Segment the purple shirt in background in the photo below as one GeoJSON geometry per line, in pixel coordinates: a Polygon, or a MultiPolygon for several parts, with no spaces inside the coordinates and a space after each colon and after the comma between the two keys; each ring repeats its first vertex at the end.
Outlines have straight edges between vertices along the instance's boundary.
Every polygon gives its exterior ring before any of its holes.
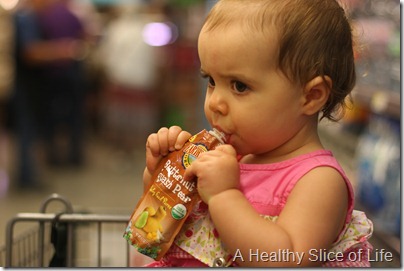
{"type": "Polygon", "coordinates": [[[83,26],[82,24],[75,14],[73,14],[65,4],[61,2],[57,2],[41,12],[39,20],[45,39],[55,39],[68,38],[79,39],[83,38],[83,26]]]}

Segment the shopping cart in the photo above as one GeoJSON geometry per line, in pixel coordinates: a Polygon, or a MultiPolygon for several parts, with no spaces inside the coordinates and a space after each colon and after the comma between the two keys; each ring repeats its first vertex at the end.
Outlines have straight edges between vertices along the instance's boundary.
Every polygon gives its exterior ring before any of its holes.
{"type": "Polygon", "coordinates": [[[8,222],[6,230],[5,267],[45,267],[49,266],[60,267],[126,267],[134,265],[133,260],[136,256],[134,250],[122,236],[130,216],[118,215],[110,215],[75,213],[69,200],[59,194],[52,194],[43,201],[39,213],[19,213],[8,222]],[[14,238],[16,225],[24,223],[34,223],[35,227],[14,238]],[[46,213],[48,204],[57,201],[64,205],[64,210],[59,213],[46,213]]]}

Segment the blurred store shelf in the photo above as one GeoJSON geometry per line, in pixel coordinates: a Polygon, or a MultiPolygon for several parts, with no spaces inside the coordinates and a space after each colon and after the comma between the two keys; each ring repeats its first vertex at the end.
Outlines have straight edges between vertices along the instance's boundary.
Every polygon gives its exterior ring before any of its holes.
{"type": "MultiPolygon", "coordinates": [[[[321,124],[319,128],[321,138],[323,143],[326,148],[332,150],[334,155],[341,164],[347,175],[351,181],[355,191],[357,191],[358,185],[358,162],[356,158],[356,149],[358,145],[359,136],[344,129],[343,124],[335,124],[329,125],[325,124],[321,124]]],[[[396,267],[394,268],[401,267],[401,239],[395,234],[381,230],[378,224],[374,222],[374,232],[370,242],[374,248],[371,258],[373,258],[372,267],[396,267]],[[379,259],[381,258],[380,254],[386,252],[392,255],[392,260],[379,259]]],[[[355,205],[355,209],[364,211],[372,221],[372,213],[368,211],[366,207],[357,199],[355,205]]]]}
{"type": "Polygon", "coordinates": [[[389,116],[396,119],[400,119],[401,115],[401,93],[385,89],[379,88],[372,86],[361,85],[352,91],[352,96],[356,103],[366,106],[373,112],[384,115],[389,116]]]}

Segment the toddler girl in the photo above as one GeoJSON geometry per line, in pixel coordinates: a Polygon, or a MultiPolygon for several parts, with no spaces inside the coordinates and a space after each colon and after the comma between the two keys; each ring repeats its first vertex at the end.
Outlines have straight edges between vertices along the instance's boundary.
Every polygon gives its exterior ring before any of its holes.
{"type": "MultiPolygon", "coordinates": [[[[202,76],[208,80],[204,110],[210,125],[226,134],[226,144],[202,155],[185,171],[186,180],[197,179],[198,192],[202,200],[193,210],[171,248],[163,259],[148,266],[249,266],[254,267],[291,266],[369,266],[368,257],[372,248],[367,240],[372,235],[372,224],[362,212],[354,211],[354,195],[350,181],[330,151],[323,148],[317,132],[318,121],[324,118],[336,120],[336,115],[355,84],[355,70],[351,27],[343,10],[335,0],[220,0],[211,11],[200,33],[198,45],[202,76]]],[[[159,160],[169,152],[180,148],[192,135],[178,127],[162,128],[147,139],[144,181],[146,188],[159,160]]]]}

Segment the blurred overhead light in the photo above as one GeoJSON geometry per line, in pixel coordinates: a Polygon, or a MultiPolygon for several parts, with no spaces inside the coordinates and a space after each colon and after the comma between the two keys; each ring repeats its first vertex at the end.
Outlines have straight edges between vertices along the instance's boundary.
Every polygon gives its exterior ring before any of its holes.
{"type": "Polygon", "coordinates": [[[143,31],[143,38],[145,42],[146,43],[152,46],[164,46],[172,43],[176,40],[178,36],[178,32],[177,28],[174,24],[170,23],[166,23],[154,22],[153,23],[149,23],[144,26],[143,31]]]}
{"type": "Polygon", "coordinates": [[[0,0],[0,6],[6,10],[10,10],[12,9],[18,4],[19,0],[0,0]]]}

